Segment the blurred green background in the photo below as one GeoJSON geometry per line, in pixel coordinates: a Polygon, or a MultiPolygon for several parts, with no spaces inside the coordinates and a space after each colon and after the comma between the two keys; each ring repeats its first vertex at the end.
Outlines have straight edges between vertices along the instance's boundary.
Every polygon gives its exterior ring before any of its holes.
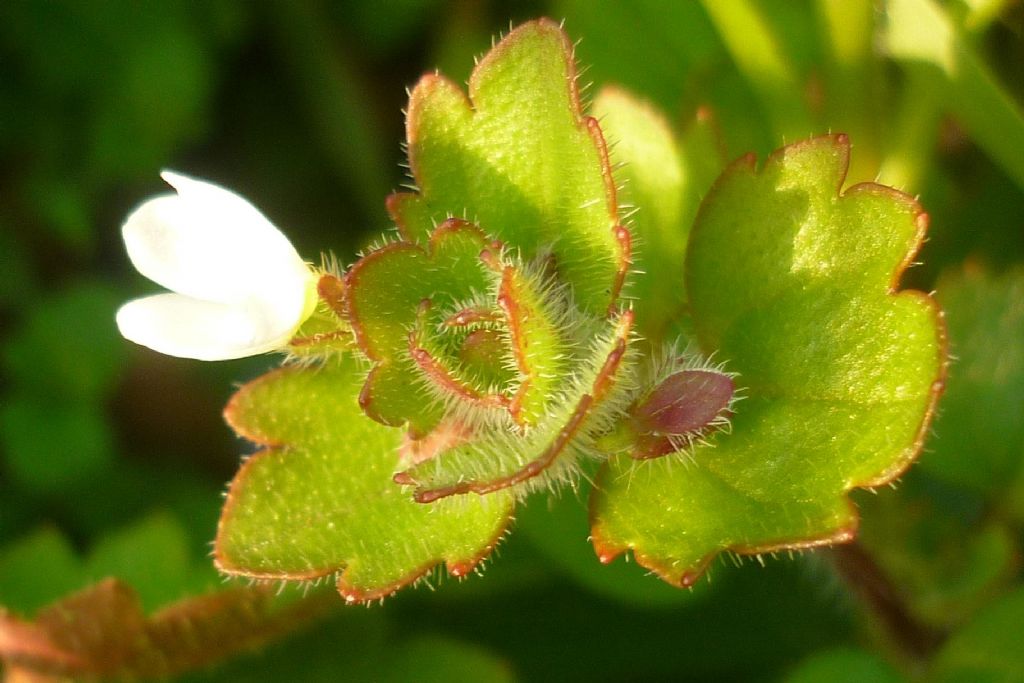
{"type": "Polygon", "coordinates": [[[862,594],[847,586],[831,552],[721,564],[692,592],[673,589],[628,563],[600,566],[588,544],[584,492],[529,504],[483,576],[406,591],[373,609],[342,608],[264,651],[187,675],[193,680],[573,680],[606,681],[1024,680],[1018,635],[1024,631],[1020,554],[1024,532],[1024,3],[1005,0],[683,2],[570,0],[503,3],[468,0],[176,2],[6,0],[0,7],[0,604],[21,617],[108,575],[134,586],[146,611],[224,586],[207,557],[224,488],[248,447],[221,422],[220,409],[239,382],[262,373],[273,357],[207,364],[161,356],[120,339],[112,317],[119,303],[153,288],[131,269],[120,242],[119,223],[138,202],[163,188],[157,173],[166,167],[216,181],[252,199],[310,260],[328,249],[349,264],[359,248],[388,226],[383,198],[404,181],[401,148],[406,87],[434,67],[462,82],[495,33],[541,14],[564,19],[589,83],[616,83],[656,103],[681,131],[701,112],[715,117],[724,159],[830,130],[849,132],[855,149],[850,182],[878,179],[920,197],[931,218],[930,240],[903,284],[936,292],[948,314],[953,363],[947,395],[925,453],[896,489],[857,495],[864,516],[860,548],[889,580],[911,620],[932,637],[920,652],[904,648],[862,594]]]}

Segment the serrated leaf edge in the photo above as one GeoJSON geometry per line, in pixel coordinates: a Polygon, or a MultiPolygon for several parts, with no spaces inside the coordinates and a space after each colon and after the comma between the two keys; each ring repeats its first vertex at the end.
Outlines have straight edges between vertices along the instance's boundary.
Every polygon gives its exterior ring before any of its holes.
{"type": "Polygon", "coordinates": [[[393,583],[370,589],[359,588],[347,580],[347,568],[342,562],[336,567],[325,567],[302,572],[253,571],[234,564],[227,558],[223,546],[224,531],[236,500],[236,491],[243,485],[247,473],[259,460],[270,457],[287,457],[289,448],[287,443],[269,439],[267,435],[245,427],[239,417],[239,403],[247,393],[262,383],[274,380],[277,376],[288,373],[317,371],[309,368],[282,367],[271,371],[241,386],[231,398],[223,412],[225,422],[242,437],[258,445],[267,447],[247,457],[229,484],[218,522],[212,553],[214,565],[219,572],[232,577],[242,577],[260,581],[285,581],[308,582],[335,575],[336,588],[347,603],[363,603],[381,600],[392,595],[402,588],[415,583],[436,567],[443,564],[448,575],[455,578],[463,578],[480,566],[506,534],[513,520],[511,507],[498,525],[491,539],[481,548],[480,552],[467,558],[436,558],[418,567],[393,583]]]}
{"type": "Polygon", "coordinates": [[[365,414],[381,424],[398,427],[408,422],[398,423],[387,420],[373,405],[373,387],[379,374],[393,362],[393,358],[388,358],[375,351],[361,321],[362,317],[356,302],[357,297],[351,294],[359,285],[359,278],[363,269],[369,264],[398,252],[411,252],[420,253],[429,261],[435,257],[437,243],[447,234],[462,230],[474,232],[480,237],[482,248],[489,244],[497,248],[499,244],[488,239],[477,225],[461,219],[449,218],[433,230],[427,245],[421,245],[409,240],[404,240],[390,243],[367,254],[358,260],[348,271],[343,278],[344,286],[349,295],[345,297],[346,316],[351,326],[358,348],[373,364],[364,381],[358,399],[360,407],[365,414]]]}
{"type": "MultiPolygon", "coordinates": [[[[938,374],[931,386],[928,406],[912,442],[889,468],[866,480],[848,482],[842,492],[847,511],[845,523],[819,536],[788,539],[778,539],[755,545],[733,544],[710,552],[680,574],[652,555],[637,551],[631,544],[611,543],[597,532],[596,496],[592,493],[588,504],[591,529],[591,543],[600,561],[606,564],[630,550],[638,564],[650,570],[668,583],[682,587],[690,587],[703,575],[714,559],[725,552],[743,556],[755,556],[783,551],[797,551],[852,542],[856,538],[860,521],[859,512],[848,495],[854,489],[876,487],[892,483],[902,475],[919,456],[934,419],[938,401],[946,385],[949,361],[949,346],[944,314],[932,294],[914,290],[899,290],[900,279],[923,244],[928,226],[929,218],[916,199],[896,189],[873,182],[858,183],[842,191],[849,168],[850,144],[847,134],[838,133],[809,138],[779,148],[766,157],[764,166],[777,161],[795,149],[829,140],[841,150],[841,162],[835,192],[841,198],[854,193],[866,192],[881,193],[910,206],[914,210],[917,232],[909,243],[906,254],[894,269],[888,288],[888,295],[920,298],[934,314],[939,356],[938,374]]],[[[690,234],[696,233],[705,204],[734,173],[744,170],[758,174],[756,154],[748,153],[738,158],[723,171],[705,197],[690,234]]],[[[599,491],[608,471],[606,464],[599,470],[593,492],[599,491]]],[[[687,262],[692,257],[687,249],[687,262]]],[[[691,283],[687,282],[689,292],[691,283]]]]}
{"type": "MultiPolygon", "coordinates": [[[[408,145],[408,167],[414,182],[422,174],[415,153],[414,141],[418,138],[414,112],[423,93],[440,85],[460,93],[469,111],[476,112],[473,102],[477,81],[491,62],[497,60],[521,34],[527,31],[538,30],[557,34],[566,57],[569,98],[577,125],[585,127],[598,152],[609,211],[616,243],[619,248],[619,266],[611,291],[609,314],[614,311],[632,261],[632,239],[630,231],[622,223],[618,204],[617,191],[606,141],[597,118],[584,114],[578,81],[579,74],[576,63],[574,45],[559,23],[546,17],[520,25],[511,31],[484,55],[474,67],[468,82],[468,93],[449,79],[437,72],[424,74],[411,92],[406,113],[406,133],[408,145]]],[[[385,201],[386,208],[403,239],[410,242],[415,241],[402,217],[401,203],[420,196],[418,192],[394,192],[385,201]]]]}

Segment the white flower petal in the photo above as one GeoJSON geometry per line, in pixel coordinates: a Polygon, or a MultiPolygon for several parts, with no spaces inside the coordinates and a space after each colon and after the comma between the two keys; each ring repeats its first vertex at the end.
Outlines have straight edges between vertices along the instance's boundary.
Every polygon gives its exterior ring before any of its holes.
{"type": "Polygon", "coordinates": [[[116,316],[119,329],[125,338],[167,355],[202,360],[227,360],[260,354],[285,347],[299,323],[294,320],[292,326],[282,328],[279,322],[264,316],[262,302],[249,306],[238,306],[200,300],[178,294],[168,293],[141,298],[129,302],[120,308],[116,316]]]}
{"type": "Polygon", "coordinates": [[[245,199],[219,186],[165,170],[162,176],[179,194],[161,195],[142,204],[126,220],[122,232],[129,256],[138,271],[153,281],[181,294],[204,300],[225,303],[240,303],[262,295],[277,297],[281,291],[293,292],[288,298],[295,302],[307,286],[310,271],[285,236],[245,199]]]}

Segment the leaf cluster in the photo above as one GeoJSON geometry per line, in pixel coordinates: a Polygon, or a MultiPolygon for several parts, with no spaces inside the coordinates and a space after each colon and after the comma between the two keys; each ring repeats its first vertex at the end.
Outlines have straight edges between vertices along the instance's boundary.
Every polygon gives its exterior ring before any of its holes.
{"type": "Polygon", "coordinates": [[[1024,487],[1020,425],[1024,175],[1020,3],[917,0],[684,3],[557,0],[514,7],[440,0],[348,4],[207,2],[0,4],[0,503],[0,599],[6,676],[183,676],[185,680],[781,680],[1017,680],[1022,668],[1017,652],[1024,487]],[[441,326],[462,311],[500,315],[501,274],[469,253],[473,265],[387,273],[411,297],[384,316],[388,352],[408,363],[387,392],[400,408],[384,427],[357,400],[376,359],[355,336],[344,279],[330,281],[317,315],[291,349],[289,366],[242,388],[228,416],[252,444],[239,445],[218,418],[235,380],[264,373],[265,359],[200,367],[127,349],[110,320],[116,303],[139,292],[111,230],[141,196],[157,189],[156,168],[188,169],[253,196],[308,257],[330,247],[347,266],[385,245],[429,253],[430,235],[450,218],[471,224],[490,241],[513,290],[544,314],[528,333],[533,388],[520,415],[538,422],[560,410],[527,450],[489,438],[485,454],[515,452],[517,459],[433,458],[466,436],[442,419],[455,411],[481,429],[519,425],[506,407],[481,413],[467,395],[514,397],[524,381],[506,318],[441,326]],[[609,354],[616,316],[632,311],[625,390],[538,475],[502,490],[415,503],[416,490],[472,472],[491,482],[534,462],[580,404],[609,354]],[[695,401],[658,392],[705,368],[730,378],[737,391],[720,423],[696,439],[653,435],[644,400],[668,426],[695,401]],[[540,14],[563,18],[574,45],[501,72],[489,57],[481,78],[470,71],[512,14],[514,25],[540,14]],[[231,485],[233,534],[220,533],[217,556],[243,574],[314,577],[309,603],[290,587],[222,587],[208,558],[224,482],[237,468],[237,452],[256,450],[231,485]],[[951,362],[940,407],[923,430],[937,354],[911,352],[936,340],[925,302],[900,290],[932,291],[944,312],[951,362]],[[855,550],[875,563],[852,578],[841,554],[823,550],[774,563],[779,548],[844,538],[857,527],[855,550]],[[335,588],[365,601],[413,579],[437,590],[404,591],[379,610],[340,609],[335,588]],[[384,206],[381,198],[403,181],[393,161],[406,107],[412,187],[384,206]],[[899,269],[919,238],[921,206],[931,217],[916,268],[899,269]],[[702,580],[689,592],[650,577],[651,568],[675,584],[693,579],[713,555],[702,580]],[[426,65],[432,72],[408,103],[402,91],[426,65]],[[924,450],[892,486],[873,487],[908,464],[921,438],[924,450]],[[263,654],[209,666],[262,642],[263,654]],[[661,457],[635,461],[629,450],[641,442],[661,457]],[[853,187],[868,178],[903,191],[919,204],[876,186],[853,187]],[[784,147],[822,132],[847,133],[850,155],[837,135],[784,147]],[[881,577],[893,602],[862,589],[881,577]],[[105,614],[118,624],[78,638],[105,614]],[[765,161],[729,163],[749,150],[765,161]]]}

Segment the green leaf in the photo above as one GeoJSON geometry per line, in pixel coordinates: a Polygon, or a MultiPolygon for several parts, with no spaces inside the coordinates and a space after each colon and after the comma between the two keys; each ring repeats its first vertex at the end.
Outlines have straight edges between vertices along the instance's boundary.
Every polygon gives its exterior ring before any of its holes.
{"type": "Polygon", "coordinates": [[[80,563],[69,542],[55,529],[44,527],[5,547],[0,554],[0,604],[6,608],[24,614],[32,613],[58,596],[79,587],[81,580],[80,563]]]}
{"type": "Polygon", "coordinates": [[[509,520],[509,497],[503,494],[483,498],[445,500],[430,506],[417,504],[391,480],[398,463],[402,433],[364,417],[356,401],[361,374],[354,359],[318,368],[286,368],[266,375],[243,387],[229,403],[225,416],[240,435],[267,447],[247,460],[230,487],[215,542],[215,560],[221,571],[249,577],[306,580],[337,574],[338,590],[350,601],[377,599],[421,577],[436,564],[444,560],[451,575],[464,576],[493,548],[509,520]]]}
{"type": "Polygon", "coordinates": [[[551,410],[550,402],[568,373],[567,362],[571,357],[574,340],[566,338],[571,329],[568,320],[567,310],[571,305],[559,296],[553,296],[551,283],[529,270],[507,264],[503,268],[497,298],[506,326],[510,354],[518,372],[518,383],[511,411],[520,424],[534,426],[551,410]]]}
{"type": "Polygon", "coordinates": [[[647,608],[676,607],[706,601],[711,591],[692,592],[679,590],[662,582],[650,580],[645,570],[634,563],[619,561],[603,566],[594,557],[593,549],[588,541],[589,527],[585,501],[592,489],[586,481],[581,481],[577,491],[554,497],[531,499],[518,508],[516,516],[516,534],[525,536],[535,548],[542,552],[548,564],[594,594],[609,598],[633,607],[642,606],[647,608]]]}
{"type": "Polygon", "coordinates": [[[410,167],[419,193],[394,195],[388,205],[405,238],[425,243],[433,226],[451,215],[474,221],[489,235],[521,250],[526,260],[549,246],[556,259],[560,277],[573,287],[575,299],[587,312],[603,314],[616,297],[629,262],[629,234],[619,225],[615,192],[603,137],[595,120],[582,115],[571,43],[558,25],[545,19],[518,26],[481,60],[469,81],[469,98],[459,87],[437,74],[423,77],[410,95],[407,125],[410,167]]]}
{"type": "Polygon", "coordinates": [[[1008,683],[1024,680],[1024,651],[1020,646],[1020,627],[1024,620],[1024,587],[1019,589],[995,602],[982,612],[967,626],[950,638],[935,660],[930,679],[942,683],[1008,683]]]}
{"type": "Polygon", "coordinates": [[[670,320],[684,309],[686,298],[682,275],[687,236],[697,204],[687,192],[692,182],[671,128],[661,115],[648,104],[619,89],[605,88],[596,97],[592,109],[610,143],[612,161],[621,167],[614,176],[621,186],[620,197],[625,207],[637,207],[637,213],[628,221],[634,236],[634,267],[639,273],[631,279],[626,291],[635,302],[639,327],[649,339],[661,333],[670,320]]]}
{"type": "Polygon", "coordinates": [[[194,572],[187,537],[184,530],[174,517],[166,513],[157,513],[140,519],[129,527],[103,536],[91,549],[85,564],[85,574],[95,582],[111,575],[131,586],[137,593],[143,610],[148,613],[181,597],[189,591],[200,589],[192,579],[194,572]]]}
{"type": "Polygon", "coordinates": [[[629,310],[609,321],[587,319],[575,308],[567,288],[551,278],[546,257],[525,264],[515,255],[488,240],[475,226],[451,218],[433,231],[426,249],[409,242],[394,243],[370,253],[354,266],[346,277],[349,316],[361,348],[375,364],[359,397],[365,413],[383,424],[396,425],[408,420],[413,439],[396,482],[416,486],[415,499],[423,503],[465,492],[482,494],[522,484],[520,491],[572,476],[577,461],[593,453],[592,443],[628,405],[635,352],[626,352],[634,316],[629,310]],[[491,335],[480,362],[515,372],[513,376],[475,370],[465,362],[475,332],[491,335]]]}
{"type": "Polygon", "coordinates": [[[697,338],[704,353],[724,362],[747,397],[737,405],[730,433],[719,432],[694,449],[687,465],[676,455],[640,464],[616,457],[601,474],[592,504],[594,545],[603,561],[632,548],[639,562],[673,583],[691,584],[718,552],[754,553],[848,541],[856,533],[857,515],[845,494],[852,488],[885,484],[905,469],[918,453],[944,376],[945,347],[936,305],[921,292],[895,292],[901,274],[920,244],[927,221],[911,198],[875,184],[860,184],[840,193],[847,165],[848,143],[845,136],[828,136],[801,142],[774,153],[759,172],[749,156],[729,166],[705,200],[691,236],[687,258],[687,279],[697,338]]]}
{"type": "Polygon", "coordinates": [[[398,475],[395,481],[416,486],[415,499],[421,502],[430,502],[449,496],[468,493],[486,494],[516,486],[519,492],[536,488],[552,481],[573,479],[580,462],[595,455],[594,441],[620,419],[632,397],[635,351],[628,345],[634,316],[628,310],[609,324],[591,343],[588,352],[571,374],[560,378],[565,386],[548,396],[548,410],[541,420],[529,429],[519,432],[501,426],[454,445],[398,475]]]}
{"type": "Polygon", "coordinates": [[[114,577],[131,587],[138,595],[143,610],[148,613],[190,594],[202,592],[216,586],[217,578],[204,553],[193,552],[187,534],[177,518],[161,510],[141,518],[128,526],[104,534],[97,539],[83,560],[78,557],[65,537],[55,530],[45,527],[3,549],[0,557],[0,604],[25,615],[65,594],[109,577],[114,577]]]}
{"type": "Polygon", "coordinates": [[[433,230],[425,247],[406,242],[393,243],[371,252],[352,267],[346,276],[348,314],[360,348],[375,364],[360,395],[360,403],[367,414],[384,425],[399,425],[408,422],[411,432],[420,437],[435,426],[441,415],[440,406],[433,398],[425,382],[416,381],[418,370],[410,354],[410,331],[423,311],[423,302],[428,302],[433,312],[455,303],[464,302],[476,294],[487,290],[490,282],[479,256],[487,243],[483,234],[471,224],[452,219],[433,230]]]}
{"type": "Polygon", "coordinates": [[[2,349],[2,366],[18,384],[18,388],[50,402],[55,400],[91,402],[108,394],[124,363],[125,348],[113,322],[113,312],[122,297],[103,283],[83,281],[61,293],[33,303],[26,320],[9,339],[2,349]]]}
{"type": "Polygon", "coordinates": [[[626,221],[633,235],[633,273],[625,291],[636,311],[638,327],[645,338],[656,343],[669,337],[672,325],[685,312],[687,299],[683,274],[687,238],[701,199],[708,191],[725,164],[709,110],[702,108],[682,132],[678,140],[664,117],[650,104],[619,88],[606,86],[597,94],[592,109],[609,141],[610,152],[623,206],[635,210],[626,221]]]}
{"type": "Polygon", "coordinates": [[[114,437],[107,419],[94,404],[85,402],[65,403],[58,400],[51,402],[16,394],[0,406],[0,443],[3,447],[4,459],[13,479],[30,489],[44,493],[67,491],[85,481],[95,480],[108,471],[114,460],[114,437]]]}
{"type": "Polygon", "coordinates": [[[860,650],[848,648],[836,648],[816,653],[803,661],[785,678],[785,683],[816,683],[827,680],[831,683],[898,683],[907,680],[888,664],[873,654],[860,650]]]}
{"type": "Polygon", "coordinates": [[[1021,335],[1024,325],[1024,268],[1019,267],[998,276],[978,266],[969,266],[961,270],[945,273],[937,285],[938,297],[946,312],[951,350],[956,359],[951,371],[942,411],[935,427],[937,437],[928,456],[922,459],[922,467],[934,475],[982,493],[1000,493],[1020,471],[1024,454],[1024,422],[1017,407],[1024,406],[1024,340],[1021,335]]]}

